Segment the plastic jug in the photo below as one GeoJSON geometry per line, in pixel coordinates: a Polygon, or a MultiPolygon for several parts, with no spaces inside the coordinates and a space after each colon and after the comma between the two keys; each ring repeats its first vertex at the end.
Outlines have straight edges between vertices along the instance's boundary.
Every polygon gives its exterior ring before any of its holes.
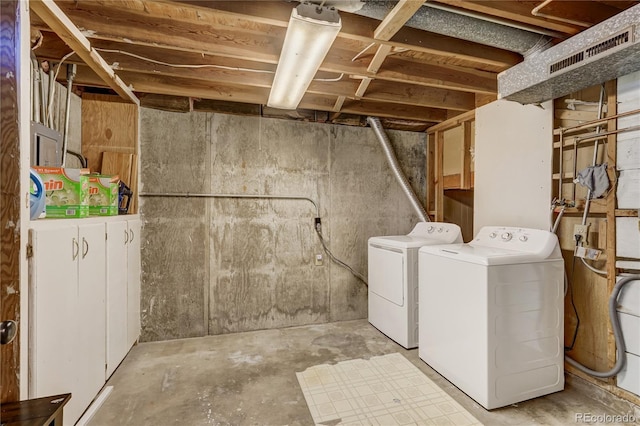
{"type": "Polygon", "coordinates": [[[45,191],[44,184],[41,178],[38,173],[31,169],[30,172],[30,177],[32,184],[30,194],[30,219],[33,220],[38,219],[45,210],[46,206],[46,196],[45,191]],[[35,189],[35,192],[32,191],[35,189]]]}

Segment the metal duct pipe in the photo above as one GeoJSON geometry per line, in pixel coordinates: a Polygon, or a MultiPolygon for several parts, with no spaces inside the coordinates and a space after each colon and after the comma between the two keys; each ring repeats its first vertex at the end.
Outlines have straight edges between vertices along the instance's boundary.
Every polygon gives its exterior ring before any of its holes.
{"type": "MultiPolygon", "coordinates": [[[[406,22],[406,26],[496,47],[521,54],[525,57],[543,50],[551,45],[552,38],[541,34],[473,17],[468,14],[457,13],[439,8],[431,7],[426,3],[406,22]]],[[[396,5],[397,1],[363,1],[360,9],[351,12],[355,14],[383,20],[396,5]]]]}
{"type": "Polygon", "coordinates": [[[394,175],[398,181],[403,191],[409,200],[413,208],[423,222],[428,222],[431,220],[412,189],[408,181],[401,170],[400,166],[394,152],[390,142],[379,120],[374,117],[367,117],[367,121],[375,133],[384,151],[385,155],[394,175]]]}
{"type": "Polygon", "coordinates": [[[69,134],[68,136],[69,130],[70,113],[71,101],[71,94],[73,81],[76,75],[77,64],[68,64],[67,67],[67,85],[66,102],[64,128],[64,133],[62,147],[62,167],[65,167],[66,163],[66,157],[68,144],[69,134]]]}

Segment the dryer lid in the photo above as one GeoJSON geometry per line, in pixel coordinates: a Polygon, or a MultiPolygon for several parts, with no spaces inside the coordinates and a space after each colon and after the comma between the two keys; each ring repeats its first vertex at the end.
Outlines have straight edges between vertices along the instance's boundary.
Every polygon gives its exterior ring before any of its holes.
{"type": "Polygon", "coordinates": [[[433,222],[419,222],[408,235],[387,236],[371,237],[368,242],[371,245],[404,249],[409,248],[418,248],[428,245],[441,244],[462,243],[462,237],[459,225],[449,223],[433,222]]]}

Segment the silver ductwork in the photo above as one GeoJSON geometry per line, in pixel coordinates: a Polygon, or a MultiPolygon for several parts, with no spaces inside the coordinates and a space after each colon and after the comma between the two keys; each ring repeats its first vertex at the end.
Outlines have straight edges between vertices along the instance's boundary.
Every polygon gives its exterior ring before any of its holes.
{"type": "Polygon", "coordinates": [[[540,53],[532,60],[526,59],[522,62],[506,70],[498,75],[498,97],[524,104],[535,104],[560,97],[640,70],[640,5],[636,5],[540,53]]]}
{"type": "MultiPolygon", "coordinates": [[[[549,47],[552,39],[546,35],[496,22],[495,18],[482,19],[473,16],[468,12],[459,12],[449,8],[427,2],[407,21],[406,26],[417,29],[462,39],[519,53],[525,57],[549,47]]],[[[324,3],[348,12],[376,19],[383,20],[396,5],[398,1],[358,1],[344,2],[337,1],[324,3]]]]}
{"type": "Polygon", "coordinates": [[[424,208],[418,199],[401,169],[390,142],[379,120],[374,117],[367,117],[367,121],[375,133],[384,151],[387,160],[395,177],[400,185],[402,190],[409,200],[413,208],[422,221],[429,222],[430,220],[424,208]]]}

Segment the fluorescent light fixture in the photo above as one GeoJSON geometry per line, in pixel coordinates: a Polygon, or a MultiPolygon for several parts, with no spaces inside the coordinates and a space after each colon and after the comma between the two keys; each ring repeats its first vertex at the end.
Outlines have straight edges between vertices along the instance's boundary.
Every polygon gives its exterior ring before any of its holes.
{"type": "Polygon", "coordinates": [[[307,3],[303,3],[293,8],[267,105],[271,107],[285,109],[296,109],[316,73],[322,63],[341,28],[341,21],[338,13],[335,9],[307,3]]]}

